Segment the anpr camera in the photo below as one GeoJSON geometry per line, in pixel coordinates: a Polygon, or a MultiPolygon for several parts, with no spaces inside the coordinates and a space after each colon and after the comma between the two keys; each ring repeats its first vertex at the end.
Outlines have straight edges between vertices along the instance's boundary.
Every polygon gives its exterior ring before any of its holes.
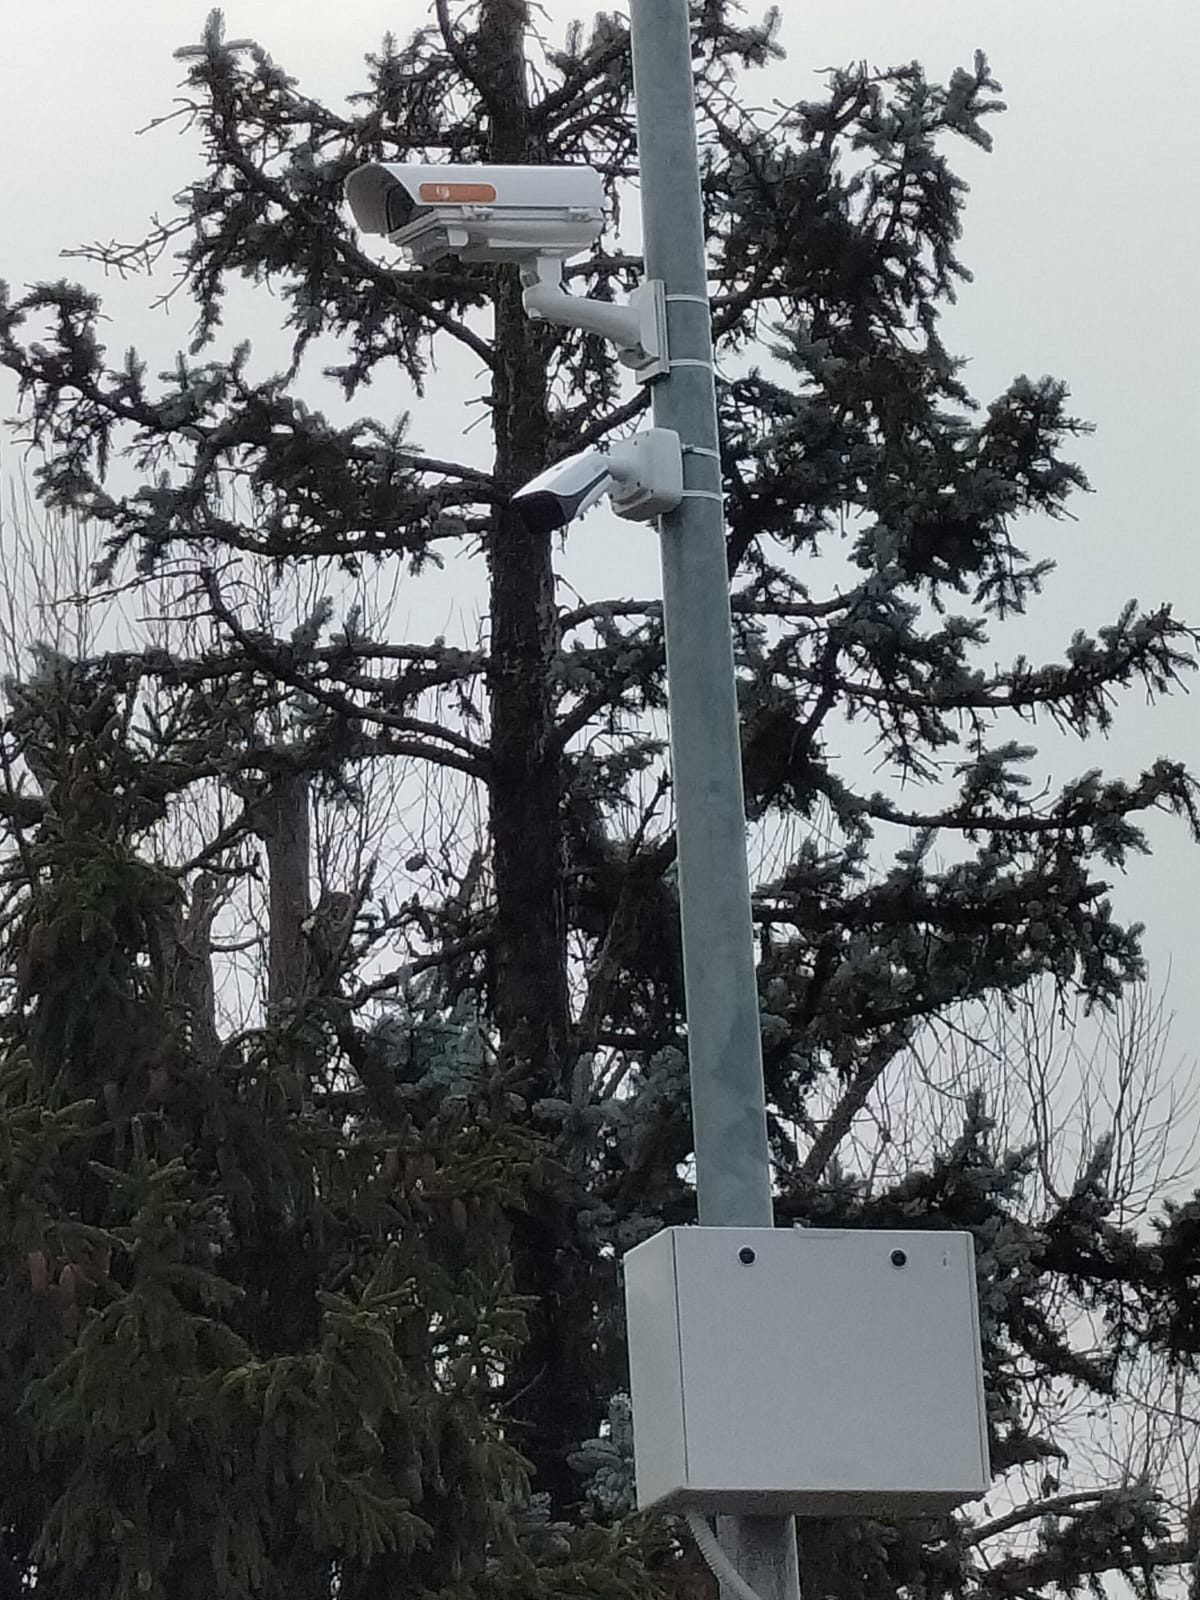
{"type": "Polygon", "coordinates": [[[465,261],[521,261],[536,257],[564,260],[588,250],[598,240],[604,225],[604,195],[601,175],[589,166],[490,166],[375,163],[355,169],[346,180],[345,193],[357,226],[365,232],[384,235],[408,252],[417,263],[428,264],[450,253],[465,261]]]}

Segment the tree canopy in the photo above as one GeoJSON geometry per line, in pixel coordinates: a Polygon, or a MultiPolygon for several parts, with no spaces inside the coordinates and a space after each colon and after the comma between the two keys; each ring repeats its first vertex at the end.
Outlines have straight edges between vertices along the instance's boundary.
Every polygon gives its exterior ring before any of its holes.
{"type": "MultiPolygon", "coordinates": [[[[654,597],[564,594],[552,536],[525,529],[508,499],[553,458],[620,435],[647,407],[602,341],[527,321],[513,269],[446,261],[417,270],[363,248],[341,202],[346,174],[369,159],[589,163],[601,170],[618,217],[638,172],[627,31],[615,14],[543,43],[523,0],[483,0],[457,17],[439,0],[431,24],[368,55],[365,83],[341,111],[315,102],[257,42],[229,39],[217,12],[182,61],[181,119],[201,138],[202,169],[144,240],[85,248],[90,263],[131,272],[171,259],[196,315],[190,345],[166,374],[105,348],[100,295],[68,281],[0,294],[0,361],[17,378],[42,506],[98,530],[96,582],[163,598],[156,632],[81,656],[42,648],[11,682],[3,738],[5,1004],[1,1021],[0,1593],[82,1597],[482,1595],[698,1592],[695,1560],[658,1519],[632,1518],[618,1259],[631,1244],[694,1213],[661,613],[654,597]],[[486,631],[476,647],[398,637],[393,617],[361,598],[464,549],[485,567],[486,631]],[[493,460],[486,471],[417,444],[431,362],[452,340],[484,371],[493,460]],[[226,305],[239,278],[293,343],[288,370],[262,377],[226,305]],[[337,422],[297,392],[317,367],[355,409],[374,379],[403,375],[411,411],[337,422]],[[236,1017],[235,919],[252,930],[250,996],[236,1017]]],[[[1085,430],[1061,380],[1022,376],[981,406],[941,334],[943,312],[971,276],[959,253],[966,187],[951,163],[956,141],[989,149],[1001,91],[983,54],[939,85],[916,66],[831,71],[819,96],[761,113],[741,91],[779,50],[777,15],[752,23],[725,0],[692,5],[748,822],[775,862],[753,891],[778,1224],[965,1228],[976,1237],[993,1464],[1020,1505],[914,1525],[838,1523],[805,1532],[805,1581],[829,1596],[1046,1594],[1123,1572],[1148,1588],[1197,1559],[1194,1510],[1142,1471],[1057,1492],[1065,1446],[1048,1397],[1071,1391],[1115,1403],[1148,1358],[1186,1383],[1200,1346],[1197,1199],[1131,1209],[1112,1138],[1092,1139],[1077,1172],[1049,1181],[1045,1141],[1014,1146],[982,1090],[918,1160],[896,1161],[893,1130],[862,1160],[861,1119],[937,1040],[1050,990],[1059,1005],[1112,1008],[1145,977],[1139,928],[1114,914],[1109,885],[1162,809],[1198,834],[1195,784],[1181,761],[1034,787],[1036,721],[1087,741],[1111,727],[1125,688],[1169,694],[1193,668],[1196,634],[1165,605],[1080,622],[1049,664],[1003,658],[1004,623],[1038,601],[1053,524],[1089,486],[1069,451],[1085,430]],[[849,751],[867,745],[877,774],[865,783],[849,751]]],[[[569,269],[574,291],[611,298],[635,285],[641,264],[615,238],[569,269]]]]}

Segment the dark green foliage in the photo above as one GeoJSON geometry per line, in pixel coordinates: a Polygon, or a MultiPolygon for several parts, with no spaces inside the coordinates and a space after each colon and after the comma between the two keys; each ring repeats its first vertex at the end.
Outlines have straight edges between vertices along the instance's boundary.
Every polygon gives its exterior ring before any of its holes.
{"type": "MultiPolygon", "coordinates": [[[[211,633],[88,663],[49,661],[12,695],[8,740],[6,937],[13,971],[0,1066],[0,1226],[6,1291],[0,1318],[0,1592],[36,1566],[38,1596],[492,1596],[702,1593],[706,1579],[662,1520],[630,1518],[618,1255],[651,1231],[694,1216],[660,606],[614,595],[560,605],[551,539],[526,533],[507,510],[510,491],[552,459],[635,423],[647,404],[596,340],[527,323],[511,271],[448,261],[413,272],[364,252],[340,204],[344,176],[362,160],[591,161],[618,204],[637,163],[628,44],[622,19],[603,15],[529,70],[530,17],[522,0],[485,0],[367,58],[367,84],[342,113],[311,101],[258,44],[227,39],[218,13],[180,60],[205,162],[178,211],[144,241],[85,252],[123,270],[173,254],[197,313],[190,350],[162,377],[103,349],[97,296],[64,282],[0,296],[0,359],[18,379],[46,505],[88,517],[105,538],[100,577],[177,575],[211,633]],[[328,599],[276,633],[241,598],[290,579],[394,579],[465,548],[487,562],[487,648],[399,640],[328,599]],[[486,802],[487,837],[422,837],[404,858],[403,901],[373,891],[370,871],[310,905],[309,800],[347,818],[401,761],[457,815],[486,802]],[[265,845],[271,969],[264,1023],[218,1034],[188,940],[211,870],[252,891],[256,842],[265,845]],[[486,472],[420,449],[420,399],[438,340],[464,345],[484,374],[496,456],[486,472]],[[294,390],[327,335],[344,397],[403,373],[415,410],[336,425],[294,390]],[[282,316],[294,348],[288,372],[256,378],[248,344],[224,345],[227,285],[241,276],[282,316]],[[190,856],[162,833],[207,784],[227,806],[190,856]]],[[[918,66],[830,73],[823,95],[764,116],[742,109],[741,74],[778,54],[776,15],[752,24],[722,0],[692,11],[720,396],[747,811],[775,864],[755,890],[763,1035],[781,1224],[969,1228],[977,1243],[993,1455],[1016,1507],[901,1528],[847,1521],[805,1535],[807,1589],[847,1599],[1075,1592],[1119,1571],[1145,1590],[1196,1559],[1195,1522],[1135,1470],[1030,1497],[1020,1471],[1059,1472],[1065,1450],[1047,1396],[1070,1392],[1109,1406],[1144,1359],[1189,1374],[1200,1351],[1196,1202],[1166,1208],[1149,1242],[1122,1211],[1111,1146],[1095,1139],[1076,1182],[1054,1193],[1043,1148],[1010,1148],[979,1094],[907,1169],[882,1137],[870,1161],[848,1139],[923,1042],[1048,987],[1058,1004],[1108,1008],[1144,976],[1139,930],[1114,916],[1108,887],[1162,809],[1199,831],[1193,778],[1168,757],[1124,779],[1092,771],[1040,792],[1030,729],[1039,717],[1083,742],[1109,730],[1123,689],[1170,693],[1194,666],[1195,635],[1163,605],[1073,622],[1058,662],[1004,661],[1003,624],[1035,603],[1052,557],[1018,549],[1022,517],[1044,538],[1088,484],[1068,451],[1085,431],[1060,380],[1022,376],[981,409],[940,336],[940,314],[971,275],[958,254],[966,186],[951,164],[956,140],[987,151],[1000,91],[983,56],[938,86],[918,66]],[[870,747],[883,775],[859,782],[848,743],[870,747]]],[[[613,297],[641,267],[611,240],[569,271],[574,291],[613,297]]]]}
{"type": "MultiPolygon", "coordinates": [[[[260,1027],[227,1040],[216,1062],[198,1061],[176,976],[178,876],[145,856],[147,803],[135,780],[154,768],[119,696],[56,660],[13,694],[9,733],[40,780],[46,815],[9,859],[6,926],[13,971],[0,1068],[0,1198],[4,1516],[11,1561],[36,1564],[38,1593],[101,1597],[311,1594],[338,1570],[344,1589],[394,1551],[415,1579],[436,1549],[430,1580],[476,1575],[510,1501],[521,1503],[524,1466],[479,1406],[477,1395],[519,1342],[524,1315],[506,1267],[502,1210],[538,1170],[539,1147],[502,1120],[485,1071],[464,1069],[456,1097],[385,1125],[368,1116],[344,1124],[291,1111],[286,1042],[260,1027]]],[[[301,1021],[321,1031],[319,1011],[301,1021]]]]}

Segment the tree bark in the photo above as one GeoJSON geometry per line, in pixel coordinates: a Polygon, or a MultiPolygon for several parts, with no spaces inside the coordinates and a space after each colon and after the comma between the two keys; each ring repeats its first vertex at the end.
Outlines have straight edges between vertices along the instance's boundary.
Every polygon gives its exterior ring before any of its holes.
{"type": "MultiPolygon", "coordinates": [[[[308,930],[312,908],[310,885],[311,854],[310,791],[308,776],[295,773],[273,777],[257,808],[255,827],[265,846],[268,862],[268,978],[266,1015],[268,1022],[282,1022],[302,1004],[310,993],[312,968],[308,930]]],[[[282,1086],[289,1105],[297,1112],[310,1108],[316,1065],[311,1048],[297,1040],[288,1061],[282,1061],[282,1086]]]]}
{"type": "Polygon", "coordinates": [[[259,809],[258,830],[268,857],[269,903],[268,1013],[275,1014],[282,1007],[302,1001],[308,987],[309,947],[304,924],[311,912],[309,784],[305,774],[291,774],[274,779],[259,809]]]}
{"type": "MultiPolygon", "coordinates": [[[[504,1055],[519,1071],[531,1100],[561,1093],[570,1026],[563,889],[561,818],[562,770],[555,744],[550,670],[559,642],[551,537],[527,532],[506,507],[495,514],[489,546],[491,664],[488,684],[491,722],[490,819],[497,909],[492,960],[492,1000],[504,1055]]],[[[512,1437],[535,1466],[536,1486],[560,1513],[579,1500],[579,1486],[567,1463],[567,1455],[596,1430],[590,1382],[579,1353],[587,1347],[571,1324],[586,1271],[573,1238],[572,1207],[555,1186],[531,1199],[529,1212],[514,1218],[512,1242],[518,1290],[534,1299],[527,1343],[510,1376],[512,1437]]],[[[497,274],[494,345],[498,356],[493,386],[496,473],[510,493],[542,469],[548,428],[546,366],[535,331],[524,314],[516,272],[508,268],[497,274]]],[[[528,15],[524,0],[483,0],[473,44],[481,88],[491,109],[489,160],[503,165],[545,159],[530,137],[524,47],[528,15]]]]}
{"type": "Polygon", "coordinates": [[[221,1047],[216,1018],[216,991],[213,967],[212,928],[219,908],[220,892],[218,880],[210,873],[201,873],[193,884],[186,914],[180,905],[176,910],[173,935],[171,986],[173,999],[188,1017],[193,1047],[199,1060],[207,1066],[215,1060],[221,1047]]]}

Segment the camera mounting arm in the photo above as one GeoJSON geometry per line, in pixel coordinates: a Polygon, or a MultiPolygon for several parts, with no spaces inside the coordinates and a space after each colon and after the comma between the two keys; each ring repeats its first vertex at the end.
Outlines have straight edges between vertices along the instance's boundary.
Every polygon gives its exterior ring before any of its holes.
{"type": "Polygon", "coordinates": [[[643,383],[669,372],[664,287],[660,280],[643,281],[624,306],[569,294],[562,285],[562,259],[541,254],[520,262],[524,309],[530,318],[595,334],[616,344],[620,359],[643,383]]]}
{"type": "Polygon", "coordinates": [[[526,313],[533,318],[599,335],[617,345],[620,360],[644,382],[668,373],[665,289],[660,281],[643,282],[624,306],[568,294],[563,285],[562,262],[595,246],[605,224],[602,174],[587,165],[517,166],[372,162],[351,171],[345,182],[345,196],[358,227],[367,233],[382,234],[423,266],[450,254],[468,262],[517,262],[520,268],[526,313]]]}

